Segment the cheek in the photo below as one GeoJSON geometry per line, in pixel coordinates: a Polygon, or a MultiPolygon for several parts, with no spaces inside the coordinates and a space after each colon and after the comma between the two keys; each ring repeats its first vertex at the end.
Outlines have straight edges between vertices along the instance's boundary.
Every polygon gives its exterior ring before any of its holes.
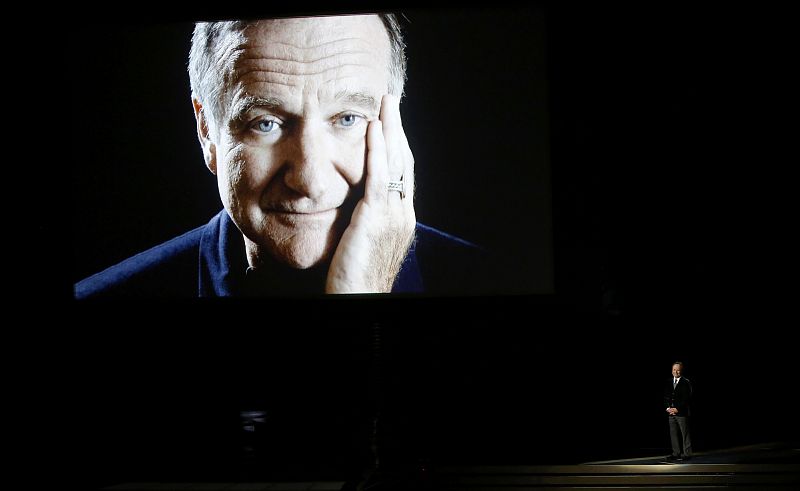
{"type": "Polygon", "coordinates": [[[361,183],[365,175],[366,151],[366,143],[365,136],[342,140],[339,145],[339,152],[340,158],[339,160],[340,170],[342,174],[352,187],[361,183]]]}
{"type": "MultiPolygon", "coordinates": [[[[262,150],[247,147],[243,145],[238,145],[230,150],[226,155],[222,163],[222,176],[227,191],[234,200],[246,200],[250,197],[257,199],[269,178],[268,170],[270,169],[269,156],[262,150]]],[[[223,183],[219,183],[221,188],[223,183]]]]}

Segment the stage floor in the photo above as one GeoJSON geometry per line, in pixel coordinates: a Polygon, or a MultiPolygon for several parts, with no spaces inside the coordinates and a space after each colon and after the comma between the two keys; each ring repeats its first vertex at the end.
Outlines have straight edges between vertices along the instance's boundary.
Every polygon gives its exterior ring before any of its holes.
{"type": "Polygon", "coordinates": [[[800,489],[800,446],[796,443],[779,442],[724,449],[697,453],[691,460],[681,463],[667,463],[664,455],[570,465],[456,466],[398,469],[376,473],[357,482],[313,481],[279,482],[222,482],[122,483],[102,488],[111,491],[161,491],[174,490],[197,491],[365,491],[467,490],[474,491],[512,490],[517,491],[535,490],[600,489],[606,490],[663,489],[699,490],[717,489],[768,490],[772,491],[800,489]]]}

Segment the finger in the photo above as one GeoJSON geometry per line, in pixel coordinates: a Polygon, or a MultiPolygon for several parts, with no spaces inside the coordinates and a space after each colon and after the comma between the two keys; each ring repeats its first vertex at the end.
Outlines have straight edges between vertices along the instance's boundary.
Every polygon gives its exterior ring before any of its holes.
{"type": "Polygon", "coordinates": [[[403,137],[402,150],[405,157],[404,158],[405,168],[403,173],[404,177],[406,197],[407,205],[413,207],[415,191],[415,170],[414,163],[415,165],[414,157],[404,133],[403,131],[403,137]]]}
{"type": "Polygon", "coordinates": [[[414,186],[414,178],[413,155],[410,149],[402,124],[402,120],[399,107],[400,99],[393,95],[387,94],[382,98],[381,113],[381,119],[384,124],[384,132],[386,140],[389,175],[392,180],[402,180],[404,184],[404,197],[402,202],[408,210],[413,210],[414,186]]]}
{"type": "Polygon", "coordinates": [[[399,99],[393,95],[387,94],[382,97],[380,118],[383,124],[384,134],[386,140],[386,144],[389,174],[390,179],[395,180],[399,180],[404,177],[405,165],[405,153],[403,152],[404,136],[399,110],[399,99]]]}
{"type": "Polygon", "coordinates": [[[413,154],[410,148],[406,134],[402,126],[401,117],[398,106],[397,116],[399,125],[399,134],[400,138],[399,145],[399,150],[404,165],[403,176],[406,196],[404,202],[409,211],[413,212],[413,207],[415,192],[415,171],[413,154]]]}
{"type": "MultiPolygon", "coordinates": [[[[399,114],[399,99],[389,94],[382,96],[380,116],[383,126],[386,149],[388,176],[391,181],[404,181],[404,154],[402,150],[403,132],[399,114]]],[[[389,191],[388,201],[393,214],[401,215],[403,208],[403,200],[406,196],[405,188],[402,192],[389,191]]],[[[403,182],[403,189],[406,183],[403,182]]]]}
{"type": "Polygon", "coordinates": [[[386,203],[388,191],[387,184],[389,180],[387,161],[387,153],[382,123],[379,119],[369,123],[367,130],[367,156],[366,161],[365,200],[368,204],[373,204],[386,203]]]}

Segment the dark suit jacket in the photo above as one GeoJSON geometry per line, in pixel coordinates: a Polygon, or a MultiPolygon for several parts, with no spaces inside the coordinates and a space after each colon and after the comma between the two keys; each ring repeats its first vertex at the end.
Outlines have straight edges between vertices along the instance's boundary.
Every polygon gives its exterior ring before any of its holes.
{"type": "MultiPolygon", "coordinates": [[[[205,225],[139,254],[77,283],[74,288],[74,294],[77,299],[112,296],[171,297],[224,297],[248,295],[246,276],[247,265],[243,237],[224,209],[205,225]]],[[[497,269],[484,251],[476,245],[419,223],[416,227],[416,239],[393,286],[393,292],[422,292],[436,294],[493,294],[497,287],[497,269]]]]}
{"type": "Polygon", "coordinates": [[[678,416],[691,416],[691,407],[692,389],[691,382],[685,377],[681,377],[677,385],[673,389],[673,379],[671,376],[665,387],[664,396],[665,408],[674,407],[678,409],[678,416]]]}

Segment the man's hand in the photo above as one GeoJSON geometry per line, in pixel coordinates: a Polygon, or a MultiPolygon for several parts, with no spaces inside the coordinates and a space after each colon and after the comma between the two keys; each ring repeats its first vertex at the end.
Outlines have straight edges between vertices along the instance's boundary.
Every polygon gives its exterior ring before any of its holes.
{"type": "Polygon", "coordinates": [[[671,415],[673,416],[677,414],[678,413],[678,409],[673,407],[669,407],[671,408],[667,408],[667,412],[671,415]]]}
{"type": "Polygon", "coordinates": [[[413,204],[414,196],[414,159],[403,130],[399,108],[399,98],[386,94],[382,100],[379,120],[370,122],[367,131],[367,147],[365,189],[364,197],[357,203],[350,223],[344,232],[335,252],[327,276],[326,293],[389,293],[413,239],[416,221],[413,204]],[[387,189],[389,181],[404,181],[405,197],[401,199],[401,193],[387,189]]]}

